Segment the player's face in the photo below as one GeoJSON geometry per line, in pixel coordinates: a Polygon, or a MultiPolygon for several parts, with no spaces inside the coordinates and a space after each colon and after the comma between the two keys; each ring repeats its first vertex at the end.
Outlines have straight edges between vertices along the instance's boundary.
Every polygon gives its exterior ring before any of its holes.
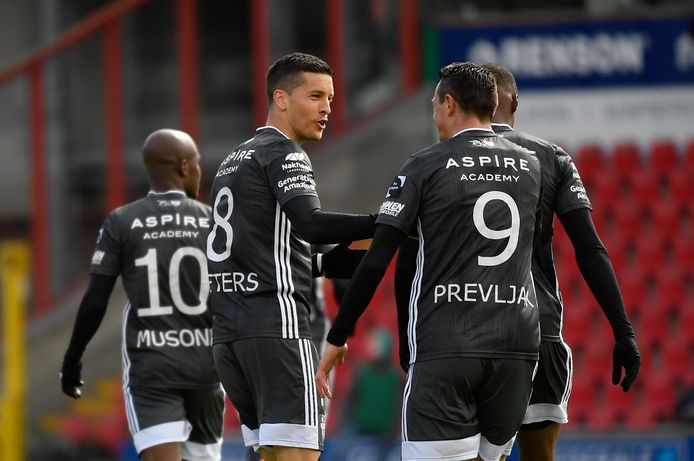
{"type": "Polygon", "coordinates": [[[439,95],[439,85],[438,83],[431,101],[433,108],[433,119],[439,135],[439,140],[442,142],[450,138],[446,124],[447,117],[445,115],[446,109],[445,107],[447,103],[446,100],[440,102],[439,95]]]}
{"type": "Polygon", "coordinates": [[[326,74],[305,72],[303,76],[303,83],[295,88],[287,97],[287,114],[288,122],[293,133],[289,134],[293,139],[300,143],[306,140],[320,140],[327,125],[328,117],[331,112],[330,107],[334,93],[332,77],[326,74]]]}
{"type": "Polygon", "coordinates": [[[197,198],[199,193],[200,179],[201,179],[200,156],[196,150],[194,154],[187,159],[188,165],[188,175],[185,182],[185,191],[188,197],[193,198],[197,198]]]}

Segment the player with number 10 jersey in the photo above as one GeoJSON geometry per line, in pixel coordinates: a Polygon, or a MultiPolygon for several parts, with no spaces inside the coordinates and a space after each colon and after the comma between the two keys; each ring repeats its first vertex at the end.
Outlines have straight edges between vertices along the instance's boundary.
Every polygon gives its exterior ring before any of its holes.
{"type": "Polygon", "coordinates": [[[147,197],[117,209],[108,216],[100,231],[91,267],[91,273],[116,276],[121,273],[129,301],[124,314],[124,366],[126,385],[137,387],[159,385],[170,387],[219,387],[219,381],[212,358],[212,319],[207,304],[209,293],[206,259],[203,249],[210,221],[210,210],[208,206],[189,198],[181,190],[162,193],[150,192],[147,197]]]}

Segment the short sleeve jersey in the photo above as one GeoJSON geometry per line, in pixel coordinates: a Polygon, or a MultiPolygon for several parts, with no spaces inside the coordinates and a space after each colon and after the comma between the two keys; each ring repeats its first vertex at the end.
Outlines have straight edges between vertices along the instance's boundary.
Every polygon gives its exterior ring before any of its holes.
{"type": "Polygon", "coordinates": [[[180,190],[163,193],[151,193],[146,197],[119,208],[109,215],[100,230],[91,264],[91,274],[121,276],[128,299],[124,314],[123,347],[123,365],[125,383],[134,386],[200,388],[218,386],[219,381],[212,358],[212,313],[208,307],[209,289],[205,251],[206,238],[210,222],[210,207],[189,198],[180,190]]]}
{"type": "Polygon", "coordinates": [[[377,223],[392,225],[409,234],[419,234],[419,247],[410,299],[408,333],[411,362],[457,356],[472,357],[537,359],[540,339],[537,302],[531,274],[531,258],[540,190],[541,174],[538,160],[532,153],[496,135],[491,130],[476,129],[464,131],[449,139],[410,156],[390,187],[380,209],[377,223]]]}
{"type": "Polygon", "coordinates": [[[296,234],[282,208],[292,198],[309,195],[317,196],[311,162],[302,148],[274,127],[263,127],[257,130],[256,136],[237,147],[220,165],[212,186],[213,212],[213,223],[208,240],[207,250],[212,306],[214,314],[214,342],[228,342],[247,337],[274,337],[291,339],[311,337],[309,320],[312,278],[310,245],[296,234]]]}
{"type": "Polygon", "coordinates": [[[541,213],[542,229],[536,244],[536,248],[533,260],[533,272],[539,304],[542,341],[557,342],[561,341],[561,333],[563,313],[563,302],[559,288],[553,259],[552,248],[554,216],[555,212],[559,216],[579,208],[593,209],[577,169],[570,156],[558,146],[542,139],[512,129],[509,125],[493,124],[493,129],[501,136],[527,149],[535,151],[541,165],[543,194],[541,213]]]}

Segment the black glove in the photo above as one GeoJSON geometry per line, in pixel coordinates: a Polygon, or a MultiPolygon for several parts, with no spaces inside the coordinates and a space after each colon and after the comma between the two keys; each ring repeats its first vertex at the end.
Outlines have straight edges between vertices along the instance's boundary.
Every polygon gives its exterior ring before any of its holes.
{"type": "Polygon", "coordinates": [[[81,378],[81,371],[82,365],[80,360],[70,360],[65,357],[60,374],[61,387],[64,394],[76,399],[81,396],[81,392],[80,387],[83,386],[84,382],[81,378]]]}
{"type": "Polygon", "coordinates": [[[314,263],[314,277],[323,274],[329,278],[351,278],[354,272],[368,250],[360,249],[349,249],[349,243],[342,243],[322,254],[322,261],[319,268],[314,263]]]}
{"type": "Polygon", "coordinates": [[[634,336],[624,336],[616,341],[613,351],[613,364],[612,381],[615,385],[620,384],[624,392],[627,392],[636,379],[640,368],[641,358],[634,336]],[[625,373],[622,379],[622,368],[624,368],[625,373]]]}

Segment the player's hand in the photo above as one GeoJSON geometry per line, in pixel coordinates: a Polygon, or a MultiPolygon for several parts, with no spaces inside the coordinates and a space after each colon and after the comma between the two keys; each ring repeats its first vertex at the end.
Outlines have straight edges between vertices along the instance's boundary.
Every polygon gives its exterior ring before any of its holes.
{"type": "Polygon", "coordinates": [[[80,360],[74,361],[65,359],[59,376],[60,377],[62,392],[69,396],[76,399],[81,396],[81,388],[85,382],[81,378],[81,369],[82,365],[80,360]]]}
{"type": "Polygon", "coordinates": [[[624,392],[627,392],[636,379],[640,368],[641,358],[634,336],[626,336],[616,341],[613,351],[613,364],[612,381],[615,385],[620,384],[624,392]],[[622,379],[622,368],[624,368],[624,376],[622,379]]]}
{"type": "Polygon", "coordinates": [[[329,387],[329,376],[331,371],[335,365],[344,363],[348,348],[347,343],[339,347],[328,343],[319,364],[315,379],[319,395],[322,397],[332,398],[332,394],[329,387]]]}
{"type": "Polygon", "coordinates": [[[364,249],[349,249],[349,243],[341,243],[323,254],[322,259],[323,273],[327,274],[330,278],[351,278],[354,272],[364,256],[368,251],[364,249]]]}

